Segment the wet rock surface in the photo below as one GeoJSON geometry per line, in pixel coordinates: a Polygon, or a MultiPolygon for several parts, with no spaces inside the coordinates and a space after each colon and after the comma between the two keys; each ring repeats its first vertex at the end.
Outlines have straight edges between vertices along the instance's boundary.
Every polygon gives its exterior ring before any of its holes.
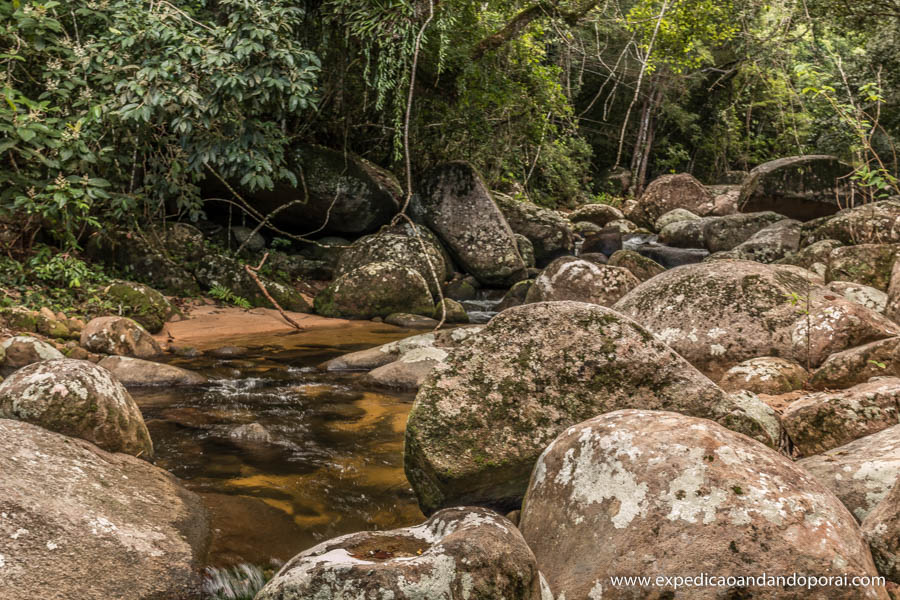
{"type": "Polygon", "coordinates": [[[202,385],[208,381],[207,377],[176,366],[128,357],[118,356],[110,356],[101,360],[97,365],[108,370],[121,383],[126,386],[159,386],[202,385]]]}

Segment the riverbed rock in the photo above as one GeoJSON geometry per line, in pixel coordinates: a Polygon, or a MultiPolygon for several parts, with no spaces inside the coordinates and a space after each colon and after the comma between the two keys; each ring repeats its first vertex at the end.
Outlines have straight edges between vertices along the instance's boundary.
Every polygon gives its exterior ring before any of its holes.
{"type": "Polygon", "coordinates": [[[769,356],[792,359],[806,366],[808,349],[810,365],[816,367],[831,354],[858,345],[896,335],[897,326],[881,315],[835,295],[823,287],[808,282],[805,277],[779,265],[766,265],[749,261],[723,260],[671,269],[636,287],[614,305],[614,309],[629,316],[646,327],[696,367],[717,381],[728,368],[748,359],[769,356]],[[805,305],[809,297],[809,311],[805,305]]]}
{"type": "Polygon", "coordinates": [[[654,225],[654,231],[659,232],[668,225],[679,222],[688,221],[695,221],[702,218],[687,209],[677,208],[667,212],[658,218],[654,225]]]}
{"type": "Polygon", "coordinates": [[[888,296],[884,313],[888,317],[896,322],[900,323],[900,260],[895,260],[887,293],[888,296]]]}
{"type": "Polygon", "coordinates": [[[518,306],[526,302],[527,294],[534,282],[535,281],[530,279],[518,282],[512,286],[502,298],[496,309],[499,312],[515,306],[518,306]]]}
{"type": "Polygon", "coordinates": [[[410,350],[393,362],[376,368],[368,373],[366,380],[376,384],[391,388],[405,390],[417,390],[436,366],[443,363],[447,356],[447,350],[434,346],[410,350]]]}
{"type": "Polygon", "coordinates": [[[385,323],[399,327],[414,329],[434,329],[438,324],[437,320],[428,316],[419,315],[407,313],[391,313],[384,318],[385,323]]]}
{"type": "Polygon", "coordinates": [[[900,377],[900,337],[892,337],[847,349],[842,352],[831,354],[813,374],[809,384],[816,389],[846,388],[863,383],[874,377],[900,377]]]}
{"type": "Polygon", "coordinates": [[[495,316],[482,331],[454,349],[420,389],[408,419],[404,457],[406,474],[426,515],[443,506],[478,504],[504,509],[516,508],[522,498],[533,463],[545,446],[565,428],[595,415],[622,408],[663,408],[714,419],[774,446],[780,445],[780,427],[773,412],[761,402],[739,402],[729,396],[670,349],[630,319],[598,305],[575,302],[547,302],[510,308],[495,316]]]}
{"type": "Polygon", "coordinates": [[[782,423],[796,449],[802,457],[821,453],[900,423],[900,377],[883,377],[841,391],[819,392],[805,396],[791,403],[782,414],[782,423]]]}
{"type": "MultiPolygon", "coordinates": [[[[271,307],[270,301],[238,260],[224,255],[209,254],[203,262],[198,264],[193,271],[198,281],[208,289],[218,288],[227,290],[235,295],[248,301],[251,305],[261,307],[271,307]]],[[[278,282],[273,281],[263,276],[257,277],[272,297],[283,309],[296,312],[307,313],[311,312],[311,307],[305,298],[296,290],[278,282]]]]}
{"type": "Polygon", "coordinates": [[[145,600],[158,599],[185,600],[200,597],[199,571],[205,558],[208,533],[205,509],[197,496],[183,488],[171,474],[142,460],[123,454],[106,452],[88,442],[63,436],[33,425],[0,418],[0,510],[0,600],[67,598],[83,600],[145,600]]]}
{"type": "Polygon", "coordinates": [[[892,270],[900,248],[900,244],[860,244],[835,248],[830,254],[826,276],[826,281],[847,281],[870,286],[887,293],[890,282],[892,270]]]}
{"type": "Polygon", "coordinates": [[[328,317],[338,317],[360,319],[369,319],[376,316],[385,317],[393,313],[409,313],[421,315],[432,315],[434,306],[431,295],[426,282],[418,272],[408,267],[392,262],[379,262],[368,264],[347,273],[339,277],[315,297],[315,307],[317,314],[328,317]]]}
{"type": "Polygon", "coordinates": [[[815,242],[801,249],[795,253],[788,255],[776,262],[780,264],[790,264],[802,267],[815,272],[824,278],[831,253],[836,248],[840,247],[844,244],[836,240],[827,239],[815,242]]]}
{"type": "Polygon", "coordinates": [[[849,300],[876,312],[885,313],[889,296],[884,292],[870,286],[846,281],[832,281],[827,284],[827,288],[839,294],[849,300]]]}
{"type": "Polygon", "coordinates": [[[856,440],[823,453],[800,460],[797,464],[810,473],[821,483],[833,491],[858,520],[862,521],[887,495],[900,478],[900,425],[895,425],[876,433],[856,440]]]}
{"type": "Polygon", "coordinates": [[[809,378],[809,374],[804,367],[795,362],[776,357],[759,357],[742,362],[726,371],[718,385],[727,391],[747,390],[758,394],[779,395],[803,388],[809,378]]]}
{"type": "Polygon", "coordinates": [[[107,370],[86,361],[61,359],[39,362],[19,369],[0,384],[0,418],[18,420],[31,423],[62,434],[87,440],[110,452],[122,452],[150,459],[153,455],[153,445],[139,408],[123,386],[107,370]]]}
{"type": "Polygon", "coordinates": [[[359,532],[332,539],[299,554],[289,561],[257,595],[256,600],[379,598],[397,600],[464,600],[471,599],[552,600],[542,593],[542,582],[533,554],[514,525],[503,517],[487,510],[476,508],[455,508],[441,511],[420,525],[396,530],[359,532]]]}
{"type": "Polygon", "coordinates": [[[665,271],[665,267],[651,259],[644,256],[633,250],[619,250],[609,258],[608,265],[625,268],[635,276],[641,282],[645,281],[665,271]]]}
{"type": "Polygon", "coordinates": [[[603,228],[610,222],[625,219],[625,214],[619,209],[611,205],[595,203],[583,205],[568,215],[568,219],[573,223],[584,222],[588,222],[603,228]]]}
{"type": "Polygon", "coordinates": [[[5,356],[1,366],[12,368],[20,368],[40,361],[64,358],[63,354],[52,346],[36,338],[28,336],[15,336],[0,343],[0,348],[2,348],[5,356]]]}
{"type": "Polygon", "coordinates": [[[764,163],[754,168],[742,182],[739,202],[742,209],[747,211],[776,210],[792,218],[806,220],[833,214],[839,209],[837,197],[845,201],[849,196],[849,176],[854,169],[836,157],[825,155],[803,155],[782,158],[764,163]]]}
{"type": "Polygon", "coordinates": [[[627,269],[620,267],[594,264],[574,257],[560,257],[547,266],[535,280],[526,295],[526,303],[569,300],[611,306],[641,281],[627,269]]]}
{"type": "Polygon", "coordinates": [[[711,252],[730,251],[748,240],[759,232],[781,221],[785,221],[785,216],[772,212],[759,212],[757,213],[741,213],[730,215],[710,218],[703,220],[703,238],[707,249],[711,252]]]}
{"type": "Polygon", "coordinates": [[[416,208],[424,221],[443,241],[450,252],[467,273],[474,275],[482,284],[495,285],[510,284],[524,278],[526,267],[518,251],[512,230],[474,167],[464,162],[450,162],[434,168],[424,175],[420,183],[420,192],[416,208]]]}
{"type": "Polygon", "coordinates": [[[712,256],[721,258],[725,257],[744,260],[751,260],[763,263],[773,263],[798,250],[801,238],[800,229],[800,222],[788,219],[784,219],[766,227],[753,234],[750,238],[730,250],[717,253],[712,256]]]}
{"type": "Polygon", "coordinates": [[[639,199],[635,208],[628,217],[642,226],[652,227],[661,216],[670,211],[679,208],[688,210],[697,215],[704,216],[712,210],[714,204],[712,196],[702,184],[694,177],[686,173],[660,176],[649,184],[639,199]]]}
{"type": "Polygon", "coordinates": [[[561,255],[569,255],[574,253],[574,232],[572,223],[556,211],[538,206],[528,201],[521,201],[505,194],[494,192],[493,198],[514,233],[522,235],[531,243],[537,264],[544,265],[561,255]]]}
{"type": "Polygon", "coordinates": [[[118,381],[127,387],[201,385],[209,381],[206,377],[195,372],[171,365],[123,356],[109,356],[102,359],[97,365],[109,371],[118,381]]]}
{"type": "Polygon", "coordinates": [[[154,338],[140,325],[131,319],[123,317],[98,317],[88,322],[81,334],[81,346],[92,352],[140,358],[151,358],[160,354],[162,350],[154,338]]]}
{"type": "Polygon", "coordinates": [[[900,483],[897,483],[888,494],[869,514],[863,522],[861,527],[865,538],[869,544],[875,564],[879,572],[890,581],[900,584],[900,483]]]}
{"type": "Polygon", "coordinates": [[[844,210],[822,223],[811,232],[808,238],[808,243],[826,239],[834,239],[846,244],[887,244],[900,243],[900,200],[893,199],[868,203],[854,208],[844,210]]]}
{"type": "Polygon", "coordinates": [[[378,233],[361,238],[342,251],[336,270],[337,276],[343,275],[368,264],[380,262],[393,262],[414,269],[426,281],[433,296],[437,296],[438,291],[446,276],[447,270],[440,248],[423,238],[421,243],[417,238],[394,233],[378,233]]]}
{"type": "Polygon", "coordinates": [[[140,324],[151,333],[158,333],[168,319],[179,311],[159,292],[145,285],[133,282],[121,281],[107,286],[104,291],[108,300],[117,305],[121,316],[129,317],[140,324]]]}
{"type": "Polygon", "coordinates": [[[704,227],[709,218],[704,219],[690,220],[682,220],[667,224],[659,231],[659,241],[668,245],[681,248],[705,248],[704,227]]]}
{"type": "Polygon", "coordinates": [[[710,216],[724,216],[740,212],[739,206],[740,188],[740,184],[719,184],[705,186],[713,198],[713,209],[707,214],[710,216]]]}
{"type": "MultiPolygon", "coordinates": [[[[812,597],[806,587],[738,586],[701,593],[689,587],[611,587],[609,577],[651,573],[685,577],[702,573],[727,576],[745,572],[750,565],[756,574],[834,575],[838,572],[870,577],[876,573],[869,550],[853,517],[830,492],[781,454],[710,421],[669,412],[623,410],[604,414],[564,430],[537,460],[521,513],[520,530],[531,547],[553,593],[568,598],[748,598],[801,600],[812,597]]],[[[841,587],[817,588],[816,599],[887,598],[883,586],[849,591],[841,587]]]]}
{"type": "Polygon", "coordinates": [[[621,231],[615,228],[604,228],[597,232],[585,234],[585,238],[582,244],[581,252],[586,254],[591,253],[601,253],[608,257],[623,247],[623,236],[621,231]]]}
{"type": "Polygon", "coordinates": [[[458,302],[449,298],[445,298],[436,304],[433,315],[434,319],[439,320],[444,316],[446,323],[457,324],[462,324],[469,323],[469,317],[464,307],[458,302]]]}

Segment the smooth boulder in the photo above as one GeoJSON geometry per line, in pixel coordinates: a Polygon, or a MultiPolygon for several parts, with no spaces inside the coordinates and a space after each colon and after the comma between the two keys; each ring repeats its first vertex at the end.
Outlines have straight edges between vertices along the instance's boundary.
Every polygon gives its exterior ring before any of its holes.
{"type": "Polygon", "coordinates": [[[707,189],[695,178],[687,173],[662,175],[650,183],[638,200],[637,204],[627,217],[637,223],[651,228],[661,216],[675,209],[684,209],[701,216],[710,213],[714,207],[714,199],[707,189]]]}
{"type": "Polygon", "coordinates": [[[596,415],[623,408],[667,409],[712,419],[777,447],[781,442],[781,429],[774,412],[761,402],[730,397],[642,327],[626,317],[598,305],[574,302],[546,302],[510,308],[495,316],[477,335],[450,351],[443,365],[438,366],[420,389],[408,418],[404,456],[405,471],[425,514],[447,506],[475,503],[511,511],[521,501],[533,463],[546,445],[565,428],[596,415]]]}
{"type": "Polygon", "coordinates": [[[628,270],[622,267],[596,264],[573,257],[560,257],[545,268],[530,287],[525,298],[526,303],[569,300],[611,306],[629,291],[640,284],[640,280],[628,270]]]}
{"type": "Polygon", "coordinates": [[[420,239],[412,236],[395,233],[380,233],[363,237],[342,251],[337,264],[336,276],[343,275],[368,264],[380,262],[394,262],[413,269],[427,282],[432,295],[436,297],[437,293],[448,274],[448,268],[441,253],[441,249],[424,237],[420,239]]]}
{"type": "Polygon", "coordinates": [[[566,429],[548,446],[536,463],[521,513],[520,530],[535,554],[554,596],[580,599],[709,598],[808,599],[888,598],[883,587],[860,588],[818,587],[813,597],[805,586],[776,586],[753,582],[704,588],[685,585],[678,590],[664,580],[661,586],[611,586],[610,577],[659,574],[671,577],[732,576],[754,574],[823,576],[845,574],[870,577],[877,574],[868,548],[854,518],[833,494],[783,455],[710,421],[669,412],[625,410],[605,414],[566,429]]]}
{"type": "Polygon", "coordinates": [[[555,211],[538,206],[528,201],[521,201],[504,194],[494,192],[493,198],[506,219],[512,231],[525,237],[531,243],[537,263],[543,265],[561,255],[573,254],[574,250],[574,230],[571,222],[555,211]]]}
{"type": "Polygon", "coordinates": [[[367,264],[340,276],[315,297],[315,309],[317,314],[328,317],[338,317],[358,319],[369,319],[377,316],[384,317],[396,313],[408,313],[422,315],[432,315],[434,307],[431,293],[425,280],[417,271],[394,262],[378,262],[367,264]]]}
{"type": "Polygon", "coordinates": [[[13,419],[31,423],[62,434],[87,440],[110,452],[121,452],[149,459],[153,457],[153,444],[139,408],[125,388],[105,369],[86,361],[66,359],[39,362],[22,368],[0,383],[0,418],[13,419]]]}
{"type": "Polygon", "coordinates": [[[1,366],[13,368],[18,368],[38,362],[48,360],[53,360],[65,358],[61,352],[49,344],[31,336],[15,336],[4,341],[0,345],[5,356],[1,366]]]}
{"type": "Polygon", "coordinates": [[[112,355],[129,356],[137,358],[151,358],[162,353],[161,348],[154,338],[141,326],[136,322],[128,318],[108,316],[95,318],[88,322],[81,334],[80,345],[89,351],[112,355]]]}
{"type": "Polygon", "coordinates": [[[161,331],[166,321],[179,311],[159,292],[148,286],[134,282],[120,281],[107,286],[104,291],[108,300],[117,306],[119,315],[131,318],[147,329],[150,333],[157,333],[161,331]]]}
{"type": "Polygon", "coordinates": [[[890,581],[900,584],[900,483],[897,483],[889,493],[866,518],[861,525],[863,533],[870,546],[875,564],[881,574],[890,581]]]}
{"type": "Polygon", "coordinates": [[[759,394],[777,395],[786,393],[803,388],[809,378],[809,374],[804,367],[795,362],[776,357],[759,357],[742,362],[726,371],[719,383],[720,387],[727,391],[745,390],[759,394]]]}
{"type": "Polygon", "coordinates": [[[199,570],[205,561],[208,533],[207,514],[198,496],[184,489],[173,475],[142,460],[124,454],[107,452],[85,441],[74,439],[22,422],[0,419],[0,546],[0,600],[59,598],[86,600],[186,600],[200,597],[199,570]]]}
{"type": "Polygon", "coordinates": [[[854,169],[836,157],[827,155],[802,155],[776,159],[757,166],[743,179],[740,192],[739,205],[746,211],[775,209],[792,218],[806,220],[836,213],[839,207],[838,197],[844,203],[849,200],[849,176],[854,169]]]}
{"type": "Polygon", "coordinates": [[[342,536],[322,543],[299,554],[285,564],[257,595],[255,600],[345,599],[436,600],[504,599],[509,600],[553,600],[542,593],[542,582],[533,554],[514,525],[500,515],[478,508],[453,508],[437,513],[421,525],[388,531],[367,531],[342,536]]]}
{"type": "Polygon", "coordinates": [[[97,365],[107,370],[121,383],[127,387],[156,386],[180,386],[201,385],[209,381],[206,377],[195,372],[171,365],[122,356],[108,356],[100,361],[97,365]]]}

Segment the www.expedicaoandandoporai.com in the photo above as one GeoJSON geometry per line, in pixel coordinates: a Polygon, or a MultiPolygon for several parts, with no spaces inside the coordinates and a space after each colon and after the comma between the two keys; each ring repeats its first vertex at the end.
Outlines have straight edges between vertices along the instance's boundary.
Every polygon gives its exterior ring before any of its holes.
{"type": "Polygon", "coordinates": [[[814,590],[812,589],[832,587],[853,588],[883,587],[887,584],[885,578],[880,576],[841,575],[822,576],[793,573],[789,575],[772,575],[768,574],[727,576],[702,573],[695,576],[610,576],[608,580],[610,587],[618,589],[637,588],[650,588],[675,590],[693,588],[770,588],[814,590]]]}

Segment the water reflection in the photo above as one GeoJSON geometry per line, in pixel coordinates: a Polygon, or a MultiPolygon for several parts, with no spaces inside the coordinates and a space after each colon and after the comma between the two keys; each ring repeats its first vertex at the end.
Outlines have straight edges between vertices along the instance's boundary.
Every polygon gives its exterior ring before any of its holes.
{"type": "Polygon", "coordinates": [[[156,463],[181,478],[187,487],[202,496],[210,512],[213,535],[209,564],[217,567],[243,563],[266,564],[272,559],[283,561],[324,539],[363,529],[387,529],[407,526],[423,520],[402,469],[402,438],[413,395],[389,393],[364,386],[360,374],[324,374],[313,368],[315,364],[344,352],[372,346],[410,334],[393,328],[380,334],[372,331],[329,345],[321,339],[305,345],[302,334],[252,349],[238,360],[186,359],[171,362],[200,371],[214,379],[204,387],[133,390],[133,395],[140,404],[156,448],[156,463]]]}

